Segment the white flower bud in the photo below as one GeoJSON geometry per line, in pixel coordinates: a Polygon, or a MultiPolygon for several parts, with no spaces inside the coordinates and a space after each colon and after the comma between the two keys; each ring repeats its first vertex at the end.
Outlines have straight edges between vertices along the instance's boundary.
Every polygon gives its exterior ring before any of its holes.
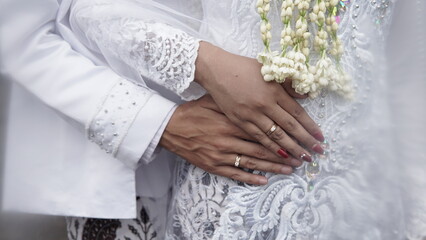
{"type": "Polygon", "coordinates": [[[286,16],[292,16],[293,13],[292,8],[291,9],[290,7],[286,9],[285,12],[286,16]]]}
{"type": "Polygon", "coordinates": [[[335,21],[332,25],[332,27],[333,31],[337,31],[338,29],[338,25],[335,21]]]}
{"type": "Polygon", "coordinates": [[[265,75],[270,73],[271,71],[271,69],[269,65],[263,65],[261,69],[261,70],[262,75],[265,75]]]}
{"type": "Polygon", "coordinates": [[[309,16],[312,22],[318,21],[317,20],[317,15],[313,13],[312,12],[309,16]]]}
{"type": "Polygon", "coordinates": [[[267,30],[267,28],[265,22],[262,22],[261,25],[260,30],[262,34],[265,34],[267,30]]]}
{"type": "Polygon", "coordinates": [[[296,23],[295,27],[299,29],[302,25],[302,23],[301,19],[298,19],[296,23]]]}
{"type": "Polygon", "coordinates": [[[278,66],[274,64],[274,65],[271,66],[271,73],[277,73],[279,71],[279,67],[278,66]]]}
{"type": "Polygon", "coordinates": [[[325,16],[323,11],[320,11],[318,14],[318,19],[323,20],[325,19],[325,16]]]}
{"type": "Polygon", "coordinates": [[[304,39],[309,39],[311,35],[311,33],[309,32],[305,32],[303,35],[304,39]]]}
{"type": "Polygon", "coordinates": [[[264,76],[264,80],[267,81],[273,81],[275,79],[273,75],[269,74],[265,75],[264,76]]]}
{"type": "Polygon", "coordinates": [[[292,38],[289,36],[285,36],[284,39],[285,43],[289,45],[292,43],[292,38]]]}
{"type": "Polygon", "coordinates": [[[324,2],[323,1],[319,3],[319,7],[320,11],[325,12],[326,10],[326,6],[324,2]]]}
{"type": "Polygon", "coordinates": [[[309,4],[306,0],[306,2],[304,2],[304,4],[303,8],[306,10],[310,9],[309,8],[309,4]]]}
{"type": "MultiPolygon", "coordinates": [[[[269,12],[270,8],[270,4],[268,4],[264,6],[264,10],[265,12],[269,12]]],[[[265,0],[265,1],[266,1],[267,0],[265,0]]]]}
{"type": "Polygon", "coordinates": [[[302,52],[305,56],[309,56],[310,51],[309,48],[304,48],[303,47],[302,52]]]}
{"type": "Polygon", "coordinates": [[[323,77],[320,77],[318,81],[321,86],[327,86],[328,84],[328,79],[327,79],[323,77]]]}

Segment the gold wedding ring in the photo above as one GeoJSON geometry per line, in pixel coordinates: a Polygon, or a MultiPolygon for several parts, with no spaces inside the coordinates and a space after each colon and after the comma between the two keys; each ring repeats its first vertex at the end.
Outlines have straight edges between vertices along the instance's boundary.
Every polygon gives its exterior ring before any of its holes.
{"type": "Polygon", "coordinates": [[[238,154],[235,159],[234,167],[235,165],[235,167],[239,167],[241,158],[242,155],[240,155],[238,154]]]}
{"type": "Polygon", "coordinates": [[[266,135],[269,136],[274,132],[276,131],[277,127],[278,126],[274,123],[268,131],[267,133],[266,131],[266,135]]]}

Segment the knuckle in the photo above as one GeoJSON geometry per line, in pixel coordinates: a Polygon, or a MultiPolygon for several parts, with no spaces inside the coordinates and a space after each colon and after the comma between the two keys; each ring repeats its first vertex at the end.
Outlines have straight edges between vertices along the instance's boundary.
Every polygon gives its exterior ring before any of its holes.
{"type": "Polygon", "coordinates": [[[287,119],[284,123],[285,129],[289,130],[290,131],[296,129],[297,125],[296,121],[292,119],[288,120],[287,119]]]}
{"type": "Polygon", "coordinates": [[[222,152],[226,152],[229,145],[225,142],[227,141],[217,141],[214,145],[217,151],[222,152]]]}
{"type": "Polygon", "coordinates": [[[266,159],[268,155],[266,149],[264,149],[260,147],[259,147],[255,149],[254,152],[254,156],[257,158],[262,159],[266,159]]]}
{"type": "Polygon", "coordinates": [[[204,170],[207,172],[215,174],[217,170],[216,169],[215,167],[209,164],[207,164],[204,166],[204,170]]]}
{"type": "Polygon", "coordinates": [[[246,158],[245,164],[244,164],[246,168],[254,170],[257,169],[257,164],[255,160],[248,158],[247,160],[246,158]]]}
{"type": "Polygon", "coordinates": [[[226,124],[220,123],[221,124],[217,124],[215,128],[216,128],[215,130],[219,133],[224,134],[222,133],[227,133],[228,129],[228,126],[226,124]]]}
{"type": "Polygon", "coordinates": [[[296,118],[298,118],[302,116],[305,112],[305,111],[301,106],[297,106],[293,111],[293,114],[292,115],[296,118]]]}
{"type": "Polygon", "coordinates": [[[273,133],[271,135],[271,139],[275,141],[279,141],[285,138],[286,135],[285,132],[281,129],[280,128],[278,129],[273,133]]]}
{"type": "Polygon", "coordinates": [[[260,109],[264,109],[267,105],[264,100],[260,99],[257,99],[256,101],[255,99],[252,106],[255,108],[260,109]]]}
{"type": "Polygon", "coordinates": [[[252,112],[250,108],[249,108],[244,105],[242,106],[237,107],[237,110],[234,115],[235,115],[236,118],[240,120],[245,120],[249,118],[252,114],[250,113],[252,112]]]}
{"type": "Polygon", "coordinates": [[[276,165],[272,165],[268,167],[268,172],[275,173],[280,173],[280,170],[278,166],[276,165]]]}
{"type": "Polygon", "coordinates": [[[232,173],[230,176],[230,178],[235,180],[240,181],[242,180],[242,178],[241,174],[237,173],[232,173]]]}
{"type": "Polygon", "coordinates": [[[272,141],[268,141],[262,144],[266,147],[264,148],[271,149],[273,150],[275,147],[275,143],[272,141]]]}
{"type": "Polygon", "coordinates": [[[257,131],[253,133],[252,136],[252,138],[253,136],[256,140],[261,141],[265,138],[265,135],[261,132],[259,131],[257,131]]]}
{"type": "Polygon", "coordinates": [[[215,152],[213,153],[212,153],[210,157],[211,165],[215,166],[216,165],[219,163],[221,163],[223,160],[223,156],[222,158],[221,154],[215,152]]]}

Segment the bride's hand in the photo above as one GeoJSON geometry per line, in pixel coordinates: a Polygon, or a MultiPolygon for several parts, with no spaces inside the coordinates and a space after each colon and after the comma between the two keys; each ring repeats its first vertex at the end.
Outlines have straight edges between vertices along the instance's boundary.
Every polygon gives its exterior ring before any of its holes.
{"type": "Polygon", "coordinates": [[[197,101],[189,102],[179,106],[174,113],[165,130],[160,141],[160,145],[182,157],[194,165],[203,169],[208,172],[227,177],[243,182],[251,184],[266,184],[268,180],[264,177],[259,175],[249,173],[235,166],[237,156],[241,156],[238,167],[268,172],[284,174],[288,174],[292,173],[292,167],[300,166],[302,162],[298,160],[290,158],[284,159],[274,154],[260,144],[248,141],[253,139],[242,130],[237,127],[222,113],[214,102],[211,96],[207,95],[197,101]]]}
{"type": "Polygon", "coordinates": [[[318,126],[308,115],[305,111],[284,89],[281,85],[275,82],[265,82],[260,72],[261,66],[257,60],[232,54],[210,44],[202,42],[200,46],[199,53],[196,64],[196,81],[202,85],[212,96],[215,102],[234,124],[242,129],[267,148],[285,158],[288,152],[296,158],[307,161],[312,161],[310,150],[319,153],[323,152],[320,142],[324,140],[322,133],[318,126]],[[270,133],[275,123],[278,127],[270,133]]]}

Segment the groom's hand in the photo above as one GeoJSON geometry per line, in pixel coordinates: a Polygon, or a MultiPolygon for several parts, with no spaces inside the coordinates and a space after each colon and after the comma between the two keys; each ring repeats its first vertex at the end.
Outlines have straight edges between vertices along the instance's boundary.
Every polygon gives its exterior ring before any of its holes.
{"type": "Polygon", "coordinates": [[[234,125],[219,109],[211,97],[208,95],[196,101],[189,102],[179,106],[173,115],[167,126],[160,142],[160,145],[182,157],[196,166],[208,172],[230,178],[250,184],[258,184],[262,185],[268,183],[265,177],[243,171],[241,168],[284,174],[288,174],[292,173],[292,167],[300,166],[302,162],[292,158],[283,158],[274,154],[260,144],[253,142],[255,140],[242,130],[234,125]],[[238,155],[241,157],[238,167],[234,166],[238,155]]]}

